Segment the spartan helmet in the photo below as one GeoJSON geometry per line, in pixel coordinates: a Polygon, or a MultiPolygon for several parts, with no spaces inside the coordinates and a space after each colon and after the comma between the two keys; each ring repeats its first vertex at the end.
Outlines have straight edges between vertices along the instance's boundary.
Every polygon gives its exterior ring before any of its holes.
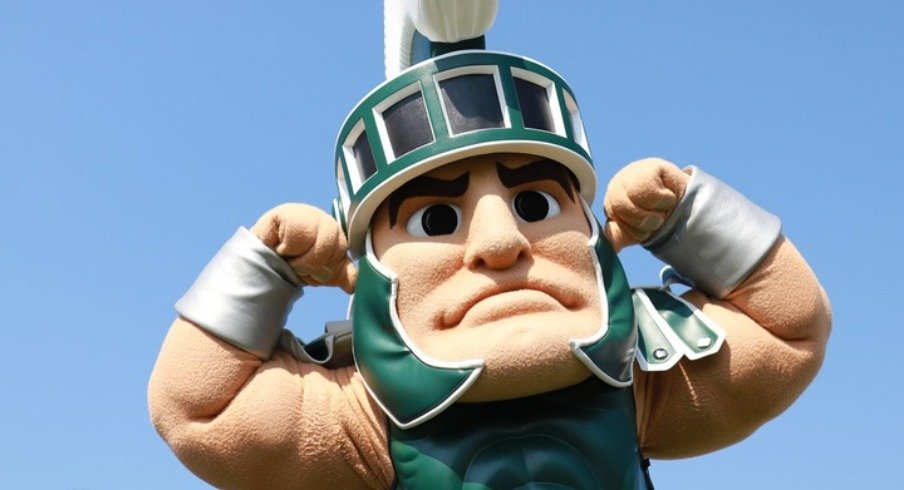
{"type": "Polygon", "coordinates": [[[522,153],[545,157],[563,164],[577,177],[584,200],[592,202],[597,184],[582,123],[573,92],[559,75],[537,62],[515,55],[488,51],[468,50],[446,54],[417,64],[377,87],[356,106],[342,126],[336,147],[336,172],[340,196],[335,205],[348,236],[353,254],[362,255],[368,225],[375,211],[388,195],[410,179],[443,165],[476,155],[494,153],[522,153]]]}
{"type": "MultiPolygon", "coordinates": [[[[346,233],[352,254],[359,259],[359,273],[352,307],[353,345],[356,363],[370,392],[395,424],[405,429],[425,422],[445,409],[466,391],[482,372],[483,360],[452,362],[429,358],[410,340],[397,316],[395,300],[399,280],[373,255],[369,234],[370,221],[380,205],[391,193],[410,180],[433,169],[471,156],[495,153],[522,153],[550,159],[565,165],[577,178],[593,237],[588,245],[595,262],[604,311],[600,329],[592,338],[572,340],[572,351],[594,374],[615,387],[630,385],[635,340],[631,301],[624,273],[607,241],[599,238],[599,226],[586,204],[592,202],[597,185],[587,141],[574,93],[558,73],[533,60],[512,54],[464,48],[483,48],[483,36],[456,43],[433,43],[412,28],[411,52],[428,52],[427,58],[380,84],[358,103],[343,123],[336,144],[335,162],[339,196],[333,203],[334,214],[346,233]]],[[[387,27],[393,14],[387,1],[387,27]]]]}

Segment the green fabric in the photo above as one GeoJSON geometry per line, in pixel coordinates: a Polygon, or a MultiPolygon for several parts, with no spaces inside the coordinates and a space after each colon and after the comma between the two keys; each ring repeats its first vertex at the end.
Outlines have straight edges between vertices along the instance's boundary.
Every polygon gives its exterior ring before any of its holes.
{"type": "MultiPolygon", "coordinates": [[[[384,408],[401,425],[406,425],[423,416],[450,398],[468,379],[476,369],[452,369],[433,366],[418,358],[395,329],[390,315],[392,284],[389,278],[383,276],[366,257],[360,260],[353,310],[353,340],[356,364],[371,391],[384,408]]],[[[617,257],[610,245],[603,237],[594,246],[600,264],[609,312],[609,328],[607,334],[597,342],[581,347],[591,363],[611,378],[621,383],[629,383],[631,378],[636,337],[633,321],[633,308],[625,274],[617,257]]]]}
{"type": "Polygon", "coordinates": [[[639,355],[650,364],[663,364],[669,362],[674,356],[682,354],[671,343],[655,321],[653,315],[658,314],[655,312],[650,312],[635,293],[634,297],[635,313],[635,320],[638,327],[639,336],[638,343],[639,355]],[[655,357],[657,353],[659,357],[655,357]]]}
{"type": "Polygon", "coordinates": [[[659,313],[691,352],[698,354],[707,351],[711,346],[715,345],[719,335],[694,314],[696,308],[677,299],[671,293],[656,289],[645,291],[659,313]],[[700,347],[699,341],[708,339],[705,347],[700,347]]]}
{"type": "Polygon", "coordinates": [[[527,398],[487,403],[457,403],[435,418],[412,429],[404,430],[392,424],[390,430],[390,450],[397,478],[397,488],[414,490],[503,489],[519,488],[544,489],[562,488],[615,490],[644,488],[636,432],[632,388],[612,388],[594,377],[576,386],[527,398]]]}
{"type": "Polygon", "coordinates": [[[400,423],[405,424],[428,412],[443,402],[459,387],[465,382],[474,369],[447,369],[430,366],[416,357],[400,337],[393,324],[390,314],[390,297],[392,286],[390,280],[382,275],[365,258],[360,260],[353,309],[353,341],[356,363],[370,390],[387,411],[391,413],[400,423]]]}
{"type": "Polygon", "coordinates": [[[362,218],[358,218],[358,210],[366,200],[370,200],[377,189],[385,189],[412,177],[412,169],[434,159],[456,160],[455,154],[463,155],[478,147],[493,147],[493,151],[524,151],[528,146],[535,151],[547,151],[555,147],[560,162],[575,172],[582,185],[582,195],[591,202],[596,188],[591,159],[585,140],[577,138],[570,110],[565,101],[566,94],[574,101],[573,91],[560,76],[548,68],[526,58],[505,53],[468,51],[452,54],[419,64],[378,86],[356,106],[345,121],[338,136],[335,157],[336,171],[339,178],[341,212],[334,213],[347,231],[354,254],[359,254],[366,226],[373,208],[362,218]],[[510,121],[509,127],[488,128],[455,135],[450,134],[443,113],[442,98],[436,87],[436,77],[447,71],[475,66],[496,68],[504,99],[502,105],[510,121]],[[393,159],[392,151],[387,152],[381,132],[380,114],[401,95],[413,90],[422,93],[434,140],[393,159]],[[562,132],[543,131],[524,127],[514,87],[513,68],[543,77],[553,85],[557,118],[562,121],[562,132]],[[357,182],[357,166],[351,157],[350,148],[361,129],[365,130],[377,171],[362,182],[357,182]]]}
{"type": "MultiPolygon", "coordinates": [[[[512,67],[538,74],[555,83],[558,91],[566,91],[574,98],[571,89],[560,76],[545,66],[516,55],[488,51],[462,53],[420,65],[416,68],[405,72],[379,86],[356,106],[345,121],[337,139],[336,158],[337,165],[344,166],[344,175],[349,175],[345,160],[346,156],[343,147],[354,128],[362,121],[370,139],[372,135],[379,136],[374,116],[374,109],[387,99],[417,83],[421,89],[434,129],[436,140],[432,143],[408,153],[394,161],[390,169],[386,162],[382,143],[377,136],[370,141],[378,167],[377,173],[356,191],[348,181],[348,193],[354,206],[366,195],[397,172],[431,157],[454,149],[497,140],[517,140],[538,141],[564,147],[581,156],[589,166],[592,161],[588,152],[575,141],[570,126],[570,116],[564,103],[560,106],[563,120],[569,121],[566,136],[518,127],[486,129],[463,135],[451,136],[445,127],[440,98],[435,89],[434,75],[452,69],[468,66],[496,66],[510,74],[512,67]]],[[[501,80],[506,97],[505,106],[510,110],[519,108],[514,96],[513,80],[509,77],[501,80]]]]}
{"type": "Polygon", "coordinates": [[[634,312],[626,275],[617,256],[606,238],[600,237],[594,247],[601,270],[608,307],[608,333],[596,343],[581,348],[595,365],[608,376],[619,382],[629,382],[632,378],[632,369],[634,357],[634,348],[636,341],[636,331],[634,327],[634,312]]]}
{"type": "Polygon", "coordinates": [[[639,335],[638,346],[639,351],[638,356],[648,364],[647,370],[659,370],[666,369],[675,363],[682,356],[695,359],[716,353],[720,348],[725,336],[724,330],[702,314],[696,307],[683,301],[668,291],[655,288],[639,288],[634,290],[632,297],[635,310],[635,321],[639,335]],[[649,298],[649,305],[642,300],[642,296],[649,298]]]}
{"type": "MultiPolygon", "coordinates": [[[[456,42],[432,42],[430,47],[431,51],[430,56],[432,58],[456,51],[467,50],[486,50],[486,45],[485,36],[481,36],[456,42]]],[[[424,60],[416,60],[413,64],[424,60]]]]}

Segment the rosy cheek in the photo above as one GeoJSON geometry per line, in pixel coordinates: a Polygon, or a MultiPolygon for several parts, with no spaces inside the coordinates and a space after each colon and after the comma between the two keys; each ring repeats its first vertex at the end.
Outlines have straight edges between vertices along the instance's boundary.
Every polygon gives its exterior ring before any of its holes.
{"type": "Polygon", "coordinates": [[[394,245],[381,259],[384,265],[395,271],[402,278],[416,278],[420,276],[431,277],[444,271],[449,275],[455,272],[461,265],[462,247],[454,244],[436,243],[413,242],[394,245]]]}
{"type": "Polygon", "coordinates": [[[534,255],[559,264],[576,271],[593,270],[592,262],[588,245],[589,237],[582,232],[570,230],[565,230],[545,237],[534,242],[532,248],[534,255]]]}
{"type": "Polygon", "coordinates": [[[399,278],[398,301],[399,312],[403,320],[414,310],[424,314],[432,305],[430,301],[431,294],[460,270],[463,258],[462,246],[443,244],[408,243],[397,245],[388,250],[382,259],[383,264],[393,270],[399,278]]]}

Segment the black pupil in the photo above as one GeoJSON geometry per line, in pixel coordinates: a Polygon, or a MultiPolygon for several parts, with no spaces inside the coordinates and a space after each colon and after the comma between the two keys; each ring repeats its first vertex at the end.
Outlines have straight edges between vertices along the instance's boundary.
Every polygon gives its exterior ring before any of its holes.
{"type": "Polygon", "coordinates": [[[424,231],[430,236],[444,235],[453,233],[457,227],[458,223],[458,218],[456,212],[451,206],[444,204],[437,204],[427,208],[422,215],[421,222],[424,231]]]}
{"type": "Polygon", "coordinates": [[[528,222],[533,222],[542,220],[547,217],[549,210],[549,204],[544,196],[536,191],[525,191],[516,195],[514,202],[515,210],[520,217],[528,222]]]}

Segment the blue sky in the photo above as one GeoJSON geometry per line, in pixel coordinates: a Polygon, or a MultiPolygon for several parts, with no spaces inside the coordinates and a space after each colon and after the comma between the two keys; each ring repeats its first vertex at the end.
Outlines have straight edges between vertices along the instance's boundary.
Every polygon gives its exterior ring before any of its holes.
{"type": "MultiPolygon", "coordinates": [[[[79,2],[2,0],[0,6],[0,332],[8,347],[1,358],[3,402],[0,406],[0,487],[37,489],[206,488],[174,458],[148,421],[145,389],[159,346],[174,315],[172,305],[231,231],[278,203],[301,200],[325,208],[333,197],[332,152],[337,127],[355,102],[383,78],[381,2],[172,2],[79,2]]],[[[575,89],[602,182],[631,160],[653,155],[704,167],[783,219],[785,232],[803,252],[830,295],[836,318],[824,369],[796,405],[738,445],[705,457],[653,464],[654,480],[661,489],[874,488],[899,484],[902,384],[897,368],[904,348],[904,331],[896,322],[902,241],[901,156],[904,152],[904,4],[898,2],[584,1],[504,0],[487,45],[540,59],[562,73],[575,89]]],[[[326,321],[343,316],[346,301],[338,291],[314,290],[297,305],[289,326],[303,337],[314,337],[326,321]]],[[[659,265],[642,250],[628,250],[622,256],[633,284],[654,282],[659,265]]]]}

